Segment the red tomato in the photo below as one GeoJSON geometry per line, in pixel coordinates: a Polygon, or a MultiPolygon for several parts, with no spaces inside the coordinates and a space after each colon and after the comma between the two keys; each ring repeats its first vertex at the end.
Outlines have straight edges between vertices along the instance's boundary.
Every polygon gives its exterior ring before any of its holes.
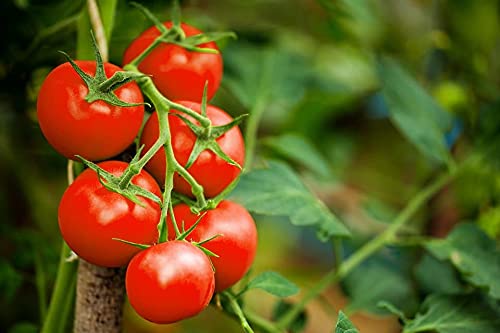
{"type": "Polygon", "coordinates": [[[151,247],[139,253],[131,261],[126,272],[126,289],[130,303],[137,313],[147,320],[161,324],[171,323],[194,316],[203,310],[209,303],[214,292],[214,273],[209,259],[200,249],[185,241],[169,241],[151,247]]]}
{"type": "MultiPolygon", "coordinates": [[[[155,48],[138,66],[141,72],[151,75],[155,84],[162,94],[171,100],[179,99],[195,101],[201,101],[205,84],[208,80],[207,99],[210,100],[218,88],[220,83],[223,71],[222,55],[189,51],[175,44],[163,43],[155,48]]],[[[123,64],[127,64],[142,53],[160,34],[159,30],[153,26],[145,31],[131,43],[125,52],[123,64]]],[[[199,30],[186,24],[182,23],[181,27],[187,37],[203,33],[199,30]]],[[[197,46],[219,50],[215,42],[208,42],[197,46]]],[[[168,28],[173,27],[170,21],[163,24],[168,28]]]]}
{"type": "MultiPolygon", "coordinates": [[[[227,187],[239,174],[241,170],[235,166],[229,164],[210,150],[204,150],[187,171],[203,186],[207,197],[214,197],[227,187]]],[[[173,115],[169,115],[169,120],[174,154],[178,162],[182,165],[186,165],[196,140],[196,136],[183,120],[173,115]]],[[[216,140],[224,152],[243,167],[245,151],[243,138],[240,129],[235,126],[216,140]]],[[[159,136],[159,125],[157,116],[155,112],[148,120],[142,132],[141,145],[144,144],[143,155],[152,146],[159,136]]],[[[146,169],[157,179],[160,184],[164,184],[166,167],[166,159],[165,152],[161,148],[146,165],[146,169]]],[[[216,106],[207,105],[207,115],[214,126],[225,125],[233,120],[229,115],[216,106]]],[[[174,190],[187,195],[192,195],[190,185],[177,173],[174,177],[174,190]]],[[[199,113],[201,107],[199,103],[182,101],[178,103],[190,108],[199,113]]],[[[185,116],[196,123],[192,118],[185,116]]]]}
{"type": "MultiPolygon", "coordinates": [[[[217,293],[231,286],[237,282],[245,275],[252,264],[256,253],[257,241],[257,232],[255,224],[250,214],[241,206],[231,201],[225,200],[220,203],[215,209],[207,211],[199,223],[187,238],[189,240],[198,242],[208,239],[213,236],[220,234],[220,236],[202,245],[220,257],[210,257],[215,268],[216,289],[217,293]]],[[[174,207],[174,215],[180,230],[183,222],[186,230],[196,222],[200,216],[191,213],[189,206],[185,204],[181,204],[174,207]]],[[[175,232],[173,228],[172,222],[169,217],[167,221],[169,236],[170,239],[175,239],[175,232]]]]}
{"type": "MultiPolygon", "coordinates": [[[[43,83],[38,96],[37,107],[37,115],[42,132],[50,144],[61,154],[70,159],[76,159],[74,155],[78,154],[90,160],[102,160],[117,155],[128,147],[136,137],[142,124],[144,113],[144,106],[125,107],[113,106],[101,100],[89,103],[85,99],[88,89],[85,83],[68,62],[53,69],[43,83]]],[[[143,99],[141,91],[135,82],[131,82],[113,91],[120,100],[130,103],[142,103],[143,99]]],[[[95,61],[76,61],[77,65],[86,73],[93,76],[95,72],[96,65],[95,61]]],[[[105,63],[104,68],[108,78],[118,71],[123,71],[119,67],[109,63],[105,63]]]]}
{"type": "MultiPolygon", "coordinates": [[[[158,204],[139,196],[144,205],[144,208],[132,202],[121,195],[104,188],[94,171],[86,168],[75,180],[64,193],[59,206],[58,216],[60,229],[64,239],[72,250],[83,259],[95,265],[110,267],[117,267],[125,265],[140,249],[130,245],[111,239],[116,238],[142,244],[152,244],[156,242],[158,237],[157,225],[160,218],[160,208],[158,204]]],[[[142,171],[132,179],[132,183],[141,187],[161,197],[161,191],[153,178],[146,171],[142,171]]],[[[122,175],[128,163],[117,161],[106,161],[97,165],[116,176],[122,175]]]]}

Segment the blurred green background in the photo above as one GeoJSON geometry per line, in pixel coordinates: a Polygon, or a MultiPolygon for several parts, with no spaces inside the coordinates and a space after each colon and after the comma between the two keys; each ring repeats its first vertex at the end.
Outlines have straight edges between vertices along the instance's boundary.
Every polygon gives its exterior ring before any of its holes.
{"type": "MultiPolygon", "coordinates": [[[[266,105],[259,133],[257,166],[270,157],[288,161],[312,190],[344,221],[357,237],[342,246],[343,253],[348,254],[367,238],[381,231],[404,204],[434,174],[439,163],[428,158],[408,140],[405,130],[391,115],[380,89],[382,82],[378,64],[388,56],[431,97],[450,121],[443,142],[458,160],[478,147],[494,145],[500,136],[500,2],[495,0],[261,0],[247,1],[227,0],[207,1],[182,1],[184,20],[206,31],[233,30],[239,38],[220,43],[224,58],[225,74],[222,86],[212,103],[235,115],[250,112],[256,99],[265,97],[266,105]]],[[[57,205],[66,185],[66,161],[47,144],[36,124],[36,92],[47,73],[65,60],[56,50],[63,50],[74,55],[77,48],[77,25],[84,1],[5,0],[0,3],[0,20],[3,24],[0,57],[0,295],[0,331],[11,333],[37,332],[55,277],[61,240],[57,225],[57,205]]],[[[422,299],[434,286],[428,281],[428,271],[436,264],[435,260],[410,247],[402,249],[389,248],[355,270],[341,286],[334,286],[319,300],[312,303],[308,309],[307,332],[328,332],[334,325],[336,309],[345,308],[361,332],[399,332],[398,321],[375,306],[379,298],[387,298],[411,314],[422,299]]],[[[472,164],[454,185],[447,187],[421,211],[408,231],[443,237],[459,220],[474,220],[493,237],[500,236],[500,178],[495,159],[472,164]]],[[[319,242],[311,230],[294,227],[285,219],[256,216],[260,241],[254,273],[269,269],[278,271],[303,288],[310,286],[335,262],[331,244],[319,242]]],[[[200,316],[177,325],[158,326],[143,322],[127,305],[124,331],[131,332],[240,332],[237,324],[212,307],[200,316]]],[[[124,1],[119,1],[110,46],[110,61],[119,65],[126,45],[150,24],[124,1]]],[[[270,317],[276,299],[256,291],[248,300],[249,307],[270,317]]],[[[169,1],[140,1],[163,19],[168,19],[169,1]]]]}

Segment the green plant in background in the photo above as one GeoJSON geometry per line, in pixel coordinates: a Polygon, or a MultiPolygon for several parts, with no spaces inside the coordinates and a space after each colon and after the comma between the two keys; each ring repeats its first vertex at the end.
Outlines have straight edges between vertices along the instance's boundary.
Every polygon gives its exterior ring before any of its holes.
{"type": "MultiPolygon", "coordinates": [[[[246,148],[245,168],[239,179],[214,198],[204,196],[203,187],[189,174],[190,168],[179,163],[170,147],[169,120],[160,116],[159,142],[135,157],[137,144],[118,157],[132,165],[119,180],[87,162],[92,169],[99,171],[108,187],[138,201],[134,195],[153,197],[139,188],[128,193],[127,184],[166,143],[167,165],[160,222],[160,242],[167,239],[165,218],[176,203],[183,200],[196,213],[215,206],[227,196],[255,214],[260,230],[265,230],[259,220],[267,216],[274,222],[285,217],[291,225],[309,228],[292,231],[307,236],[296,245],[303,250],[288,257],[297,260],[307,253],[326,258],[334,248],[334,265],[322,276],[301,271],[302,280],[289,274],[266,271],[257,274],[252,271],[236,286],[213,297],[213,306],[239,322],[244,332],[301,332],[312,328],[310,304],[338,283],[351,299],[344,311],[349,315],[360,310],[399,317],[403,332],[496,332],[500,329],[498,302],[500,259],[495,238],[498,234],[498,173],[499,95],[494,74],[500,66],[493,55],[495,34],[476,40],[456,22],[468,20],[493,32],[499,25],[498,6],[494,1],[477,2],[467,1],[417,5],[411,1],[364,1],[353,3],[346,1],[290,4],[273,18],[276,29],[259,25],[268,21],[260,3],[243,5],[230,0],[201,12],[198,6],[183,3],[186,17],[205,26],[236,26],[238,41],[219,41],[225,65],[222,88],[211,103],[221,106],[241,122],[240,114],[250,114],[242,124],[246,148]],[[252,289],[261,289],[284,300],[276,301],[273,315],[252,310],[252,289]],[[184,176],[193,189],[193,197],[176,192],[174,171],[184,176]],[[442,29],[429,24],[428,11],[450,25],[442,29]],[[295,27],[298,16],[310,25],[315,31],[295,27]],[[312,13],[304,18],[302,5],[312,13]],[[260,17],[255,30],[248,27],[260,17]],[[245,15],[228,15],[227,10],[245,15]],[[464,18],[465,9],[473,14],[464,18]],[[435,99],[426,91],[434,91],[435,99]]],[[[57,233],[45,217],[55,215],[56,200],[50,201],[43,190],[57,185],[65,165],[51,151],[36,169],[59,170],[47,175],[31,171],[29,151],[13,152],[11,141],[20,134],[11,132],[14,123],[28,120],[6,117],[1,126],[0,147],[6,173],[12,172],[16,177],[1,180],[5,185],[20,184],[21,200],[2,191],[2,204],[9,221],[23,221],[23,215],[6,207],[23,203],[30,208],[29,225],[14,225],[10,222],[2,227],[7,240],[5,260],[0,261],[2,288],[11,292],[1,306],[22,305],[20,285],[26,284],[26,276],[34,276],[31,291],[37,291],[38,310],[28,306],[23,316],[10,308],[1,318],[9,332],[32,332],[44,325],[44,332],[67,332],[70,328],[73,309],[73,294],[77,262],[66,262],[70,252],[64,247],[49,308],[47,301],[56,270],[55,245],[38,252],[40,242],[58,243],[57,233]]],[[[6,52],[24,54],[16,59],[2,57],[4,78],[27,74],[31,82],[13,78],[14,86],[30,87],[20,111],[33,117],[28,96],[33,95],[48,70],[34,67],[47,66],[53,54],[42,48],[52,43],[63,49],[64,36],[77,26],[78,36],[77,59],[89,58],[94,53],[86,41],[90,27],[102,28],[101,52],[108,39],[110,58],[120,60],[124,46],[146,26],[123,2],[99,1],[98,8],[103,24],[88,14],[83,2],[69,6],[46,4],[37,20],[43,27],[23,53],[14,41],[6,52]],[[62,20],[55,21],[50,12],[60,12],[62,20]],[[32,64],[32,68],[21,68],[19,60],[32,64]]],[[[199,114],[190,107],[170,100],[157,90],[150,77],[141,77],[140,58],[125,69],[136,74],[140,87],[159,113],[180,110],[188,127],[202,137],[215,130],[205,113],[206,89],[199,114]],[[185,116],[196,118],[198,126],[185,116]]],[[[201,55],[208,51],[197,46],[224,35],[208,34],[187,44],[179,29],[162,31],[170,41],[201,55]]],[[[329,332],[357,332],[344,313],[335,310],[329,332]]],[[[38,10],[35,3],[8,1],[5,12],[38,10]]],[[[164,4],[143,3],[162,19],[167,18],[164,4]]],[[[242,164],[207,143],[226,163],[242,164]]],[[[37,133],[32,141],[43,151],[50,151],[37,133]]],[[[280,235],[291,235],[289,224],[279,223],[280,235]]],[[[182,239],[190,236],[181,229],[176,235],[182,239]]],[[[8,105],[12,99],[2,95],[2,103],[8,105]]],[[[277,251],[278,241],[266,246],[277,251]]],[[[107,309],[121,314],[121,306],[107,309]]],[[[80,174],[82,165],[70,170],[80,174]]],[[[279,2],[269,6],[285,6],[279,2]]]]}

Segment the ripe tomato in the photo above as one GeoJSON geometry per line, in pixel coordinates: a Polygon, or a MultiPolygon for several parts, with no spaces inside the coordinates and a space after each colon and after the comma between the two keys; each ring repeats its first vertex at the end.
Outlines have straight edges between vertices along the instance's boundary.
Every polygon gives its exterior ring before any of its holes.
{"type": "MultiPolygon", "coordinates": [[[[89,103],[85,99],[88,89],[85,83],[68,62],[53,69],[43,83],[38,96],[37,107],[37,115],[42,132],[50,144],[61,154],[70,159],[75,159],[75,154],[79,154],[89,160],[102,160],[117,155],[128,147],[137,135],[142,123],[144,112],[144,106],[120,107],[111,105],[101,100],[89,103]]],[[[143,99],[140,89],[134,81],[115,89],[114,94],[121,100],[130,103],[142,103],[143,99]]],[[[86,73],[93,76],[96,68],[96,61],[75,61],[78,66],[86,73]]],[[[122,68],[106,62],[103,67],[108,78],[122,68]]]]}
{"type": "MultiPolygon", "coordinates": [[[[186,239],[199,242],[219,234],[220,236],[202,245],[220,257],[210,257],[215,268],[216,289],[217,293],[231,286],[237,282],[245,275],[252,264],[255,256],[257,244],[257,232],[255,224],[250,214],[241,205],[228,200],[224,200],[215,209],[207,211],[199,223],[186,239]]],[[[180,230],[183,222],[186,230],[192,226],[200,217],[192,213],[188,205],[181,204],[174,207],[174,215],[180,230]]],[[[168,217],[167,221],[169,236],[170,240],[175,238],[175,232],[173,228],[172,221],[168,217]]]]}
{"type": "MultiPolygon", "coordinates": [[[[215,196],[227,187],[241,172],[239,168],[228,163],[211,151],[205,149],[187,171],[204,187],[205,195],[209,197],[215,196]]],[[[184,121],[174,115],[168,115],[174,154],[178,162],[182,165],[186,165],[197,137],[184,121]]],[[[224,152],[243,167],[245,151],[243,138],[240,129],[235,126],[216,140],[224,152]]],[[[143,155],[152,146],[159,136],[159,121],[155,112],[148,120],[143,130],[141,138],[141,145],[144,144],[143,155]]],[[[157,179],[160,184],[164,184],[166,168],[166,159],[165,152],[161,148],[146,165],[146,169],[157,179]]],[[[229,115],[216,106],[207,105],[207,115],[214,126],[225,125],[233,120],[229,115]]],[[[192,195],[190,185],[177,173],[174,177],[174,190],[187,195],[192,195]]],[[[182,101],[178,103],[199,112],[201,107],[199,103],[182,101]]],[[[197,124],[192,118],[188,117],[192,121],[197,124]]]]}
{"type": "MultiPolygon", "coordinates": [[[[95,265],[110,267],[117,267],[125,265],[140,249],[113,239],[117,238],[141,244],[152,244],[157,241],[158,235],[157,225],[160,218],[160,205],[142,197],[138,198],[143,202],[144,208],[132,202],[121,195],[104,188],[93,170],[87,169],[79,175],[64,193],[59,206],[58,214],[59,226],[64,239],[72,250],[83,259],[95,265]]],[[[142,171],[132,179],[132,183],[141,187],[161,197],[161,191],[153,178],[146,171],[142,171]]],[[[118,161],[106,161],[97,165],[116,176],[120,176],[127,167],[127,163],[118,161]]]]}
{"type": "Polygon", "coordinates": [[[161,324],[171,323],[194,316],[203,310],[209,303],[214,292],[214,273],[209,259],[200,249],[185,241],[169,241],[151,247],[139,253],[131,261],[126,272],[126,289],[130,303],[137,313],[147,320],[161,324]]]}
{"type": "MultiPolygon", "coordinates": [[[[201,101],[205,84],[208,80],[207,101],[212,98],[219,86],[223,72],[222,55],[189,51],[174,44],[161,43],[137,66],[142,72],[151,75],[155,84],[162,94],[173,101],[178,99],[196,101],[201,101]]],[[[160,34],[159,30],[153,26],[145,31],[130,44],[124,54],[123,65],[127,64],[142,53],[160,34]]],[[[182,23],[181,27],[187,37],[202,33],[201,31],[189,25],[182,23]]],[[[215,42],[208,42],[197,46],[219,50],[215,42]]],[[[170,21],[163,24],[168,28],[173,27],[170,21]]]]}

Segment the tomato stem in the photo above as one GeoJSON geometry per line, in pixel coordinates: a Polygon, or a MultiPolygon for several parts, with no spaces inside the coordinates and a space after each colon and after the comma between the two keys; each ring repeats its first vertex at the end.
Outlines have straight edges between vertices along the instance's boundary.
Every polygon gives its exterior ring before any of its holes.
{"type": "Polygon", "coordinates": [[[397,233],[404,225],[408,223],[413,215],[417,212],[419,208],[437,193],[440,189],[451,181],[457,175],[459,168],[454,168],[438,177],[431,183],[419,191],[408,203],[386,230],[360,248],[352,255],[340,265],[338,269],[333,269],[326,274],[321,280],[304,295],[302,299],[293,306],[277,323],[279,327],[284,329],[290,326],[296,318],[303,310],[308,302],[319,296],[322,292],[332,284],[342,280],[360,264],[369,257],[391,242],[392,242],[397,233]]]}
{"type": "Polygon", "coordinates": [[[256,146],[257,134],[258,126],[266,107],[270,89],[269,85],[270,79],[270,73],[272,73],[273,57],[269,53],[265,59],[263,74],[262,74],[260,79],[259,86],[265,88],[261,88],[262,93],[258,95],[258,98],[254,100],[254,103],[249,113],[250,113],[245,132],[245,140],[246,148],[245,165],[247,170],[251,169],[256,146]]]}
{"type": "Polygon", "coordinates": [[[243,312],[235,297],[228,291],[225,291],[221,293],[228,301],[232,311],[233,311],[240,321],[240,323],[245,333],[254,333],[254,332],[247,320],[244,313],[243,312]]]}
{"type": "Polygon", "coordinates": [[[62,333],[66,332],[66,328],[75,293],[75,289],[77,265],[77,261],[68,262],[67,259],[70,256],[71,252],[70,248],[63,242],[61,251],[57,276],[48,312],[42,327],[41,333],[62,333]]]}

